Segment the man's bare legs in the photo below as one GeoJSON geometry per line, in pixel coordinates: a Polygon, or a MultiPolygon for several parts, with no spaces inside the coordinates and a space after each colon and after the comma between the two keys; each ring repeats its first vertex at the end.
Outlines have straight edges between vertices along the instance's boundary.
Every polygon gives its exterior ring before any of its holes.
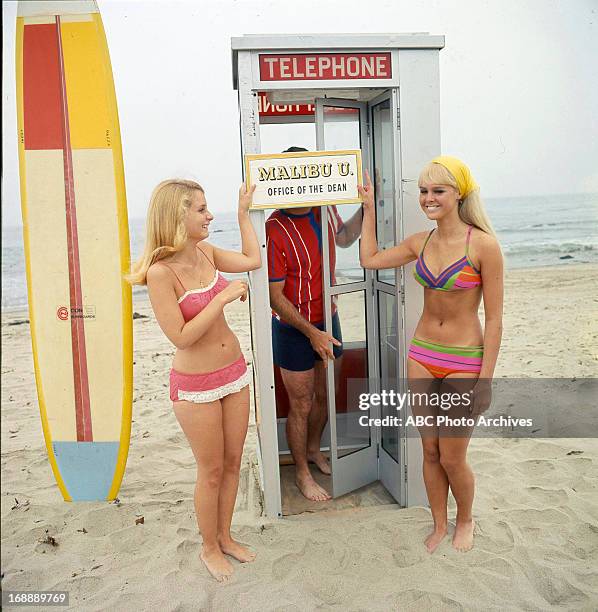
{"type": "MultiPolygon", "coordinates": [[[[327,396],[326,389],[326,369],[322,361],[316,361],[314,369],[315,373],[314,394],[314,401],[312,409],[309,415],[307,449],[307,455],[308,461],[313,462],[319,468],[321,472],[327,475],[331,474],[331,469],[327,458],[321,451],[321,440],[328,418],[327,396]]],[[[334,360],[335,376],[336,385],[338,386],[340,369],[342,361],[342,355],[334,360]]]]}
{"type": "MultiPolygon", "coordinates": [[[[281,375],[289,398],[290,405],[286,428],[287,441],[295,463],[296,473],[296,484],[305,497],[314,501],[324,501],[330,499],[330,495],[313,478],[308,466],[307,453],[311,414],[314,404],[315,380],[315,369],[304,371],[293,371],[280,368],[281,375]]],[[[315,417],[315,426],[319,427],[321,422],[321,414],[315,417]]]]}

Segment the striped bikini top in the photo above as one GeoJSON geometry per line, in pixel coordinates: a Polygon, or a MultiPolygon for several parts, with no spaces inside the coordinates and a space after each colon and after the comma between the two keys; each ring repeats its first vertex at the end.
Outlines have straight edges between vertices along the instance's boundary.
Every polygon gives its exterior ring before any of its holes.
{"type": "Polygon", "coordinates": [[[431,273],[426,264],[423,257],[425,248],[434,230],[431,231],[426,239],[416,262],[414,270],[414,278],[423,286],[431,289],[445,291],[462,290],[477,287],[482,285],[482,278],[480,272],[473,264],[468,257],[470,238],[473,227],[469,226],[466,242],[465,253],[463,257],[449,266],[436,277],[431,273]]]}

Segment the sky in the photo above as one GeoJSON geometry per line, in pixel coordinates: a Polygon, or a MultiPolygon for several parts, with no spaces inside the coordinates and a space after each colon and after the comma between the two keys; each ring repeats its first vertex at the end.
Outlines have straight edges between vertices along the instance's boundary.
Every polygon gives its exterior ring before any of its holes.
{"type": "MultiPolygon", "coordinates": [[[[150,192],[160,180],[177,176],[199,181],[204,187],[212,212],[235,211],[241,172],[237,94],[232,85],[230,37],[258,33],[330,33],[425,32],[445,36],[445,48],[440,51],[441,153],[458,156],[468,163],[485,197],[498,197],[598,192],[598,81],[595,76],[598,53],[598,1],[592,0],[345,0],[339,2],[272,0],[165,1],[159,0],[98,0],[107,36],[115,83],[122,139],[129,217],[145,218],[150,192]]],[[[18,171],[14,62],[16,2],[4,1],[3,6],[3,130],[2,225],[21,225],[18,171]]]]}

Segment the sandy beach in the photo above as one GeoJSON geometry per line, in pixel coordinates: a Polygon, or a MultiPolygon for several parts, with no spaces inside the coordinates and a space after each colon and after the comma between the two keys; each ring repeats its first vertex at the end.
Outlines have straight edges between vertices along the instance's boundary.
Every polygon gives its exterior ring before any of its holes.
{"type": "MultiPolygon", "coordinates": [[[[262,516],[258,477],[255,423],[251,422],[243,460],[240,489],[233,524],[234,534],[259,553],[254,564],[236,565],[232,582],[219,586],[199,561],[200,542],[192,502],[196,463],[174,417],[168,396],[167,375],[173,350],[161,332],[146,301],[136,299],[133,310],[143,317],[134,319],[134,406],[130,453],[118,503],[63,503],[48,462],[38,412],[27,312],[2,314],[2,590],[69,590],[71,609],[84,610],[483,610],[598,610],[598,441],[594,439],[473,439],[468,454],[478,480],[474,509],[477,528],[474,550],[464,555],[453,551],[448,537],[433,556],[427,553],[422,543],[431,526],[429,510],[422,507],[401,509],[377,489],[366,503],[358,499],[326,511],[304,513],[273,521],[262,516]]],[[[598,377],[598,266],[587,264],[506,272],[504,334],[496,375],[518,377],[598,377]]],[[[251,357],[247,306],[239,302],[227,308],[228,322],[238,335],[248,362],[251,357]]]]}

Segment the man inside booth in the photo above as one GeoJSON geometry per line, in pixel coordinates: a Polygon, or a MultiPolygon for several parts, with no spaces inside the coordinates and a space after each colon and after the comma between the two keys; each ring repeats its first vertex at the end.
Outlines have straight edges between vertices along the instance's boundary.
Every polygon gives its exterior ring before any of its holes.
{"type": "MultiPolygon", "coordinates": [[[[280,371],[289,400],[289,410],[286,426],[287,441],[296,467],[296,485],[306,498],[315,501],[326,501],[332,496],[313,479],[308,463],[314,463],[323,474],[331,474],[329,461],[321,451],[321,437],[327,422],[326,369],[329,359],[334,359],[337,372],[343,352],[341,328],[334,298],[332,302],[332,335],[325,331],[323,291],[321,221],[322,210],[328,217],[328,239],[331,284],[335,285],[336,246],[348,248],[360,236],[362,215],[360,209],[345,223],[334,205],[324,207],[305,207],[274,211],[266,222],[269,289],[272,317],[273,358],[280,371]]],[[[307,151],[299,147],[291,147],[284,152],[307,151]]]]}

